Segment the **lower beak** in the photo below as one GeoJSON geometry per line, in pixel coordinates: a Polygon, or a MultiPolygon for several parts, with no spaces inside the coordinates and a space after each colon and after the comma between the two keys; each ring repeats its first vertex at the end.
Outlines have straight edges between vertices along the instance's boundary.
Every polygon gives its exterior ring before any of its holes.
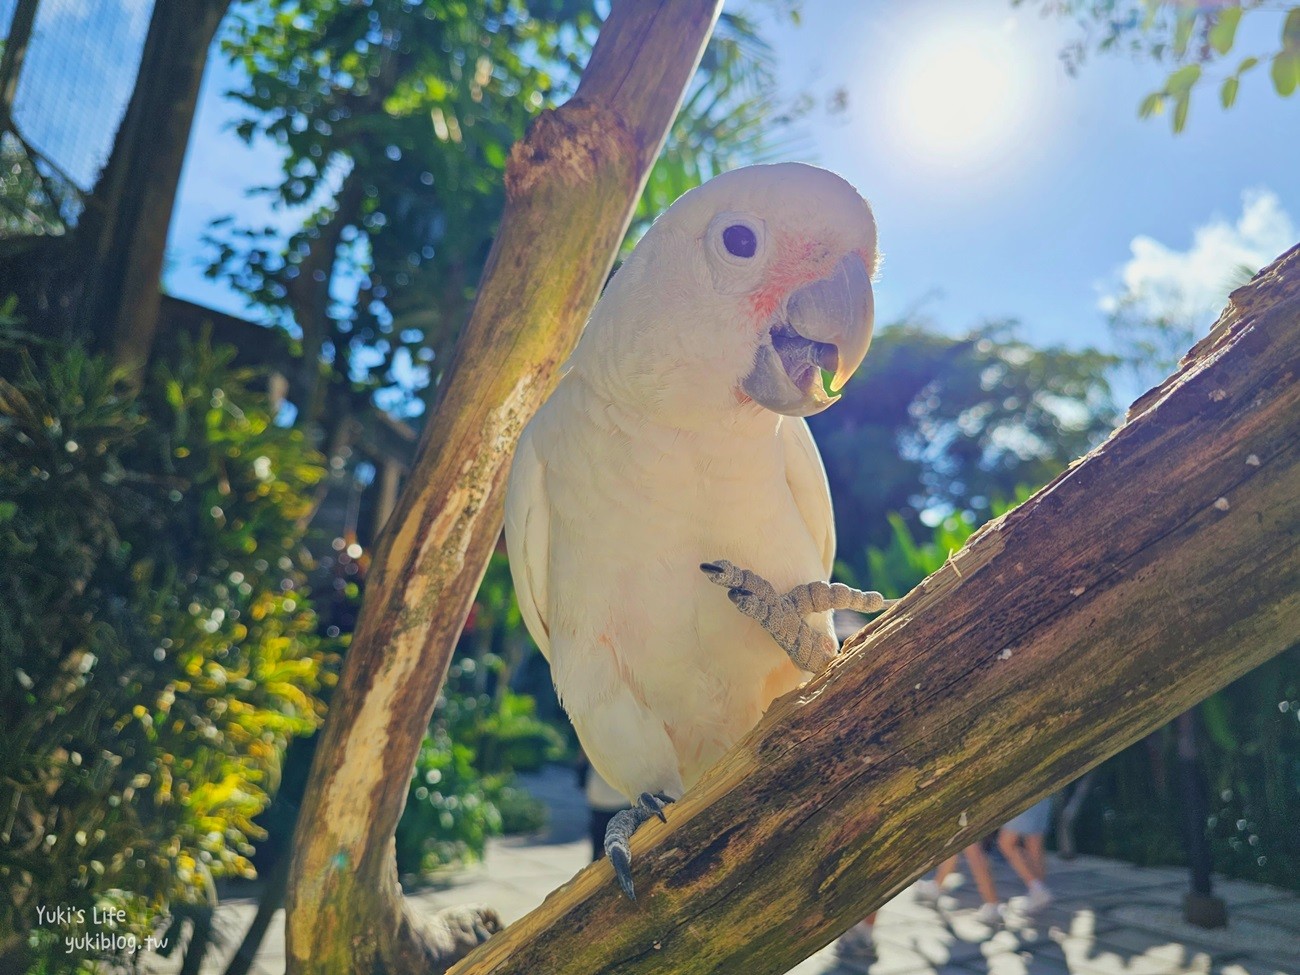
{"type": "Polygon", "coordinates": [[[872,337],[874,306],[870,275],[863,259],[856,253],[847,255],[827,277],[805,285],[789,295],[783,320],[772,326],[761,344],[755,366],[740,384],[746,393],[762,406],[785,415],[805,416],[822,411],[839,397],[827,395],[822,383],[821,370],[833,371],[830,390],[837,394],[864,360],[872,337]]]}

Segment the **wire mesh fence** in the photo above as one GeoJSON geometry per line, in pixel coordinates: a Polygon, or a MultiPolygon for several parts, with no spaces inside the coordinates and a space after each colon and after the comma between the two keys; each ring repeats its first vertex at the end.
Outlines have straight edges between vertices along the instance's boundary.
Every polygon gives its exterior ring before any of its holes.
{"type": "Polygon", "coordinates": [[[136,77],[154,0],[0,0],[0,24],[4,28],[6,48],[16,45],[22,56],[14,66],[15,79],[0,78],[12,94],[12,103],[0,107],[0,238],[60,233],[78,218],[81,196],[90,190],[109,154],[136,77]],[[24,20],[30,24],[30,34],[25,36],[24,20]]]}

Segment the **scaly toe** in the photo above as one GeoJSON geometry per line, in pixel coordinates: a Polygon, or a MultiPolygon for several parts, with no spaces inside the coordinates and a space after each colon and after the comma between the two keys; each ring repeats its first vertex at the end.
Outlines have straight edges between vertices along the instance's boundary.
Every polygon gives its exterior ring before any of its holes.
{"type": "Polygon", "coordinates": [[[637,804],[648,816],[652,815],[657,817],[662,822],[666,823],[667,821],[664,811],[665,806],[674,800],[662,794],[653,794],[646,792],[639,795],[637,804]]]}

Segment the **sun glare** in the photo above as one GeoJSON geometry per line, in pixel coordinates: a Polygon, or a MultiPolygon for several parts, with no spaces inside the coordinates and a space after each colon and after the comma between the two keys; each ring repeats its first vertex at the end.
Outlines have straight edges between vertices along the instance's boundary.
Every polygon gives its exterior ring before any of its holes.
{"type": "Polygon", "coordinates": [[[910,153],[932,163],[967,164],[987,162],[1010,149],[1025,119],[1032,94],[1030,72],[1013,42],[1012,28],[966,27],[950,26],[921,30],[903,51],[892,73],[890,105],[895,133],[910,153]]]}

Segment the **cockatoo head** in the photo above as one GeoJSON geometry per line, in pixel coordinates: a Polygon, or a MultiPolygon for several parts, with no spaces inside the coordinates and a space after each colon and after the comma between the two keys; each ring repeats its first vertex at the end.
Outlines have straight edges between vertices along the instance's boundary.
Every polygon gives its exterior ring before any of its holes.
{"type": "Polygon", "coordinates": [[[659,217],[609,284],[575,353],[574,363],[620,398],[635,400],[637,407],[679,419],[722,411],[806,416],[825,409],[864,359],[872,336],[873,302],[871,279],[877,260],[876,226],[868,204],[848,182],[828,171],[801,163],[749,166],[719,176],[682,196],[659,217]],[[821,371],[831,374],[828,395],[821,371]]]}

